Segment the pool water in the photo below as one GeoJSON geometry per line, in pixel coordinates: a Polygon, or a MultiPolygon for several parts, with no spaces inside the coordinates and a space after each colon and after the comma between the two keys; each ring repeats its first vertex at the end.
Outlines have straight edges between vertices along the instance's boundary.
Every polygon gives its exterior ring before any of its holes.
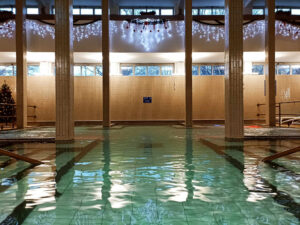
{"type": "Polygon", "coordinates": [[[96,127],[76,128],[82,139],[70,144],[38,143],[16,144],[5,147],[6,149],[46,163],[35,167],[25,162],[18,161],[0,155],[0,224],[24,224],[31,225],[40,224],[44,225],[57,224],[95,225],[99,224],[119,225],[126,224],[207,225],[211,224],[222,225],[254,225],[258,224],[283,225],[293,225],[300,224],[300,153],[276,160],[270,164],[259,162],[262,158],[300,145],[300,140],[265,141],[225,142],[217,128],[203,128],[187,129],[169,126],[131,126],[107,130],[96,127]]]}

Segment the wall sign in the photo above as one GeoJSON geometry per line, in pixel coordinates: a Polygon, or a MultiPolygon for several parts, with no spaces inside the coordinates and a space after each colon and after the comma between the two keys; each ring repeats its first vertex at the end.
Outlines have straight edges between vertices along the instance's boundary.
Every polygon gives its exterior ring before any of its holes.
{"type": "Polygon", "coordinates": [[[143,103],[152,103],[152,97],[143,97],[143,103]]]}

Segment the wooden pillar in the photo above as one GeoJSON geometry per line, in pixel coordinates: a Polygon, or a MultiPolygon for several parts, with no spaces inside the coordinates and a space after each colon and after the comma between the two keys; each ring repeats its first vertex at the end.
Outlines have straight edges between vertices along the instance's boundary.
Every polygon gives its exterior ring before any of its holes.
{"type": "Polygon", "coordinates": [[[17,128],[21,129],[27,127],[27,50],[26,27],[26,0],[17,0],[16,3],[16,62],[17,66],[16,89],[16,93],[17,97],[16,100],[17,107],[16,111],[17,121],[17,128]]]}
{"type": "Polygon", "coordinates": [[[193,110],[192,103],[192,0],[185,0],[185,93],[186,101],[185,99],[186,113],[186,117],[185,119],[186,123],[186,127],[192,127],[193,124],[192,119],[192,108],[193,110]]]}
{"type": "Polygon", "coordinates": [[[56,76],[56,141],[72,141],[74,138],[74,88],[73,65],[73,19],[72,10],[73,6],[73,0],[55,0],[55,18],[56,22],[55,29],[55,54],[56,76]]]}
{"type": "Polygon", "coordinates": [[[265,74],[266,86],[265,84],[266,92],[266,124],[269,126],[276,126],[276,92],[275,69],[275,0],[266,0],[265,16],[265,65],[266,63],[265,70],[265,74]]]}
{"type": "Polygon", "coordinates": [[[225,0],[225,135],[226,139],[242,139],[244,136],[244,121],[243,98],[243,1],[239,0],[225,0]]]}
{"type": "Polygon", "coordinates": [[[109,0],[102,0],[102,50],[103,78],[103,127],[110,127],[110,75],[110,62],[109,58],[110,52],[109,29],[109,0]]]}

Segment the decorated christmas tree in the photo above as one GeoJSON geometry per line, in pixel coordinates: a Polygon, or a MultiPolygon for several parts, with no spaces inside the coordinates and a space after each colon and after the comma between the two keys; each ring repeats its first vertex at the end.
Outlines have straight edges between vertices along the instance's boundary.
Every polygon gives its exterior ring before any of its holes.
{"type": "Polygon", "coordinates": [[[1,88],[0,91],[0,122],[3,123],[7,124],[8,123],[14,123],[16,114],[15,102],[13,98],[12,93],[9,86],[5,83],[4,83],[1,88]]]}

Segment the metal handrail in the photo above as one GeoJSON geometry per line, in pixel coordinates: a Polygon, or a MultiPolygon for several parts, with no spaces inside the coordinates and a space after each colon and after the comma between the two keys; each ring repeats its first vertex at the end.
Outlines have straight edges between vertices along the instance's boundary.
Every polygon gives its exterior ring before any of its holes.
{"type": "MultiPolygon", "coordinates": [[[[12,106],[16,107],[18,105],[14,104],[4,103],[0,103],[0,106],[12,106]]],[[[16,115],[12,116],[1,116],[0,114],[0,118],[15,118],[16,120],[16,115]]],[[[32,108],[36,109],[38,107],[35,105],[27,105],[28,108],[32,108]]],[[[32,118],[36,119],[38,117],[35,115],[27,115],[28,118],[32,118]]]]}
{"type": "MultiPolygon", "coordinates": [[[[279,125],[280,128],[282,124],[282,122],[281,120],[282,116],[300,116],[300,114],[287,114],[281,113],[281,106],[285,104],[293,104],[300,103],[300,100],[295,100],[297,101],[293,101],[283,102],[275,103],[277,108],[279,109],[279,112],[275,114],[278,115],[279,125]]],[[[257,106],[257,107],[264,106],[267,104],[262,104],[258,103],[257,106]]],[[[259,114],[258,112],[257,116],[263,115],[267,115],[265,114],[259,114]]]]}
{"type": "MultiPolygon", "coordinates": [[[[15,104],[1,103],[0,103],[0,105],[9,106],[18,106],[15,104]]],[[[27,107],[32,108],[37,108],[37,106],[35,105],[27,105],[27,107]]]]}

